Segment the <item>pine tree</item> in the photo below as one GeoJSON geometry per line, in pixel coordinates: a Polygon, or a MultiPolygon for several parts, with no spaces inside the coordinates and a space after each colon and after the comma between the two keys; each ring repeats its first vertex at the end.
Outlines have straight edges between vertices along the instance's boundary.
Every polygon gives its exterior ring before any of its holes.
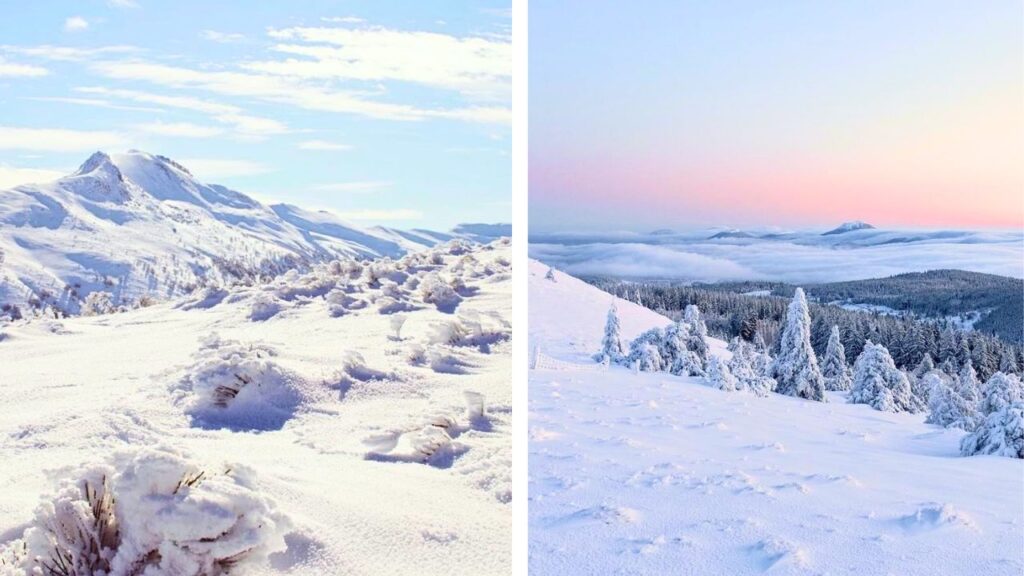
{"type": "Polygon", "coordinates": [[[643,333],[630,343],[630,351],[626,361],[628,365],[637,365],[640,371],[655,372],[667,369],[662,356],[661,347],[664,341],[663,331],[659,328],[653,328],[643,333]]]}
{"type": "Polygon", "coordinates": [[[780,351],[772,367],[772,376],[777,382],[776,391],[782,394],[818,401],[825,401],[824,380],[818,366],[817,360],[810,342],[810,318],[805,295],[801,288],[797,288],[792,301],[789,305],[780,343],[780,351]]]}
{"type": "Polygon", "coordinates": [[[926,352],[917,365],[913,372],[913,375],[918,378],[922,378],[930,372],[935,369],[935,366],[932,358],[930,354],[926,352]]]}
{"type": "Polygon", "coordinates": [[[967,359],[962,365],[955,384],[955,390],[976,409],[981,399],[979,382],[971,360],[967,359]]]}
{"type": "Polygon", "coordinates": [[[620,337],[620,325],[617,313],[617,308],[613,302],[608,312],[607,316],[605,329],[601,344],[601,351],[593,357],[596,361],[601,362],[620,363],[623,359],[623,349],[620,337]]]}
{"type": "Polygon", "coordinates": [[[1024,403],[1017,402],[1006,406],[988,415],[975,431],[965,437],[961,442],[961,453],[965,456],[969,456],[982,454],[1024,459],[1024,403]]]}
{"type": "Polygon", "coordinates": [[[726,391],[736,391],[741,389],[738,381],[730,371],[729,367],[717,356],[711,356],[707,364],[707,378],[711,386],[726,391]]]}
{"type": "Polygon", "coordinates": [[[929,389],[928,413],[925,422],[949,428],[959,428],[969,432],[975,429],[979,421],[979,415],[975,409],[954,390],[949,379],[943,376],[938,372],[931,372],[923,378],[924,385],[929,389]]]}
{"type": "Polygon", "coordinates": [[[979,406],[979,412],[986,416],[1003,409],[1014,403],[1024,402],[1024,385],[1018,377],[1000,372],[996,372],[985,382],[981,392],[982,397],[979,406]]]}
{"type": "Polygon", "coordinates": [[[1000,357],[999,371],[1008,374],[1015,374],[1019,371],[1013,352],[1004,347],[1000,357]]]}
{"type": "Polygon", "coordinates": [[[855,363],[852,388],[850,394],[850,402],[867,404],[879,411],[916,413],[924,407],[912,393],[909,381],[904,373],[897,368],[886,347],[868,341],[855,363]]]}
{"type": "Polygon", "coordinates": [[[821,368],[822,374],[825,379],[826,390],[835,391],[845,391],[850,389],[852,382],[852,372],[846,361],[845,350],[841,342],[838,325],[833,325],[831,330],[821,368]]]}
{"type": "Polygon", "coordinates": [[[708,360],[707,327],[697,306],[690,304],[686,307],[684,313],[684,321],[689,327],[689,335],[687,344],[687,348],[691,351],[695,353],[700,360],[702,367],[705,367],[708,360]]]}

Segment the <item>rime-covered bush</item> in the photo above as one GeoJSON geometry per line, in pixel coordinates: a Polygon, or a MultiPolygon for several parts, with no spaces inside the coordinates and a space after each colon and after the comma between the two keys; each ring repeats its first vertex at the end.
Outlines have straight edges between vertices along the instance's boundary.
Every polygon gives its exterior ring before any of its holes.
{"type": "Polygon", "coordinates": [[[73,479],[65,481],[54,497],[41,504],[21,539],[8,543],[6,556],[14,565],[0,566],[8,574],[40,576],[215,576],[231,573],[244,573],[266,562],[268,554],[285,548],[284,535],[291,523],[268,498],[260,494],[249,469],[228,466],[202,467],[173,451],[145,449],[114,465],[95,466],[79,471],[73,479]]]}
{"type": "Polygon", "coordinates": [[[801,288],[797,288],[788,308],[780,344],[780,351],[771,368],[771,375],[777,383],[776,392],[787,395],[824,402],[824,380],[818,365],[816,356],[810,342],[811,322],[805,295],[801,288]]]}
{"type": "Polygon", "coordinates": [[[93,316],[113,313],[117,310],[112,300],[112,296],[109,292],[101,291],[95,291],[88,294],[85,298],[81,306],[81,314],[84,316],[93,316]]]}
{"type": "Polygon", "coordinates": [[[764,374],[763,366],[755,366],[754,360],[759,360],[760,353],[750,344],[737,337],[730,342],[729,349],[734,354],[726,366],[739,384],[739,388],[751,391],[759,396],[765,396],[775,388],[775,381],[764,374]]]}
{"type": "Polygon", "coordinates": [[[419,291],[422,301],[426,303],[435,305],[439,310],[452,313],[461,301],[461,296],[459,296],[451,286],[435,273],[430,273],[423,278],[419,286],[419,291]]]}
{"type": "Polygon", "coordinates": [[[687,336],[687,349],[695,353],[700,360],[702,368],[705,366],[708,358],[708,345],[707,340],[708,334],[706,325],[698,307],[692,304],[685,307],[683,320],[688,327],[687,336]]]}
{"type": "Polygon", "coordinates": [[[938,371],[933,371],[923,376],[922,381],[929,390],[928,399],[928,408],[929,412],[926,418],[926,423],[934,424],[948,428],[959,428],[966,431],[971,431],[975,429],[980,419],[978,412],[954,390],[948,378],[938,371]]]}
{"type": "Polygon", "coordinates": [[[429,343],[456,346],[469,346],[478,348],[481,352],[490,353],[490,347],[500,342],[506,341],[511,338],[511,324],[495,312],[481,313],[476,311],[462,312],[455,319],[432,324],[428,330],[427,339],[429,343]]]}
{"type": "Polygon", "coordinates": [[[659,328],[653,328],[640,335],[630,343],[630,351],[626,360],[628,366],[637,366],[639,370],[652,372],[661,371],[667,368],[664,364],[661,352],[661,348],[664,338],[663,331],[659,328]]]}
{"type": "Polygon", "coordinates": [[[706,378],[712,387],[725,391],[735,391],[744,389],[743,385],[731,372],[728,365],[717,356],[712,355],[707,362],[706,378]]]}
{"type": "Polygon", "coordinates": [[[281,311],[281,304],[272,295],[262,292],[255,295],[252,300],[249,316],[249,319],[255,321],[264,321],[274,316],[281,311]]]}
{"type": "Polygon", "coordinates": [[[907,375],[895,367],[893,360],[886,347],[868,342],[854,364],[853,382],[849,398],[851,403],[867,404],[880,411],[916,413],[924,407],[912,393],[907,375]]]}
{"type": "Polygon", "coordinates": [[[826,351],[821,361],[821,370],[825,383],[825,389],[831,391],[845,391],[850,389],[852,384],[852,372],[846,360],[845,349],[841,341],[838,326],[833,325],[827,345],[826,351]]]}
{"type": "Polygon", "coordinates": [[[1023,459],[1024,455],[1024,403],[1018,402],[1004,406],[998,410],[987,415],[975,430],[961,440],[961,452],[964,456],[983,455],[991,455],[1023,459]]]}
{"type": "Polygon", "coordinates": [[[346,289],[340,288],[335,288],[328,293],[325,297],[326,304],[329,312],[332,317],[340,317],[352,311],[365,308],[367,304],[365,300],[352,296],[346,289]]]}
{"type": "Polygon", "coordinates": [[[204,341],[194,357],[194,362],[174,388],[175,395],[195,424],[209,428],[256,429],[278,429],[292,416],[301,398],[297,383],[297,377],[279,366],[275,361],[276,351],[268,346],[257,343],[242,343],[213,335],[204,341]]]}
{"type": "Polygon", "coordinates": [[[606,322],[603,336],[601,342],[601,349],[594,357],[595,361],[602,362],[618,363],[623,361],[624,355],[620,335],[620,323],[618,318],[617,309],[613,302],[607,313],[606,322]]]}
{"type": "Polygon", "coordinates": [[[1008,406],[1017,403],[1024,402],[1024,385],[1016,375],[996,371],[982,387],[981,398],[979,405],[979,413],[986,415],[1002,410],[1008,406]]]}

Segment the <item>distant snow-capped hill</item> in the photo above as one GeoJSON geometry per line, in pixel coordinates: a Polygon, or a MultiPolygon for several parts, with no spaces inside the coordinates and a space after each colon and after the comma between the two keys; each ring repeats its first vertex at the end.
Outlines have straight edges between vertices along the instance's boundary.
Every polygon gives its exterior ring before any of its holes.
{"type": "Polygon", "coordinates": [[[875,227],[863,221],[852,221],[848,222],[845,222],[839,226],[831,230],[825,232],[821,235],[830,235],[841,234],[857,230],[874,229],[875,227]]]}
{"type": "Polygon", "coordinates": [[[358,259],[399,256],[455,238],[473,239],[470,235],[357,227],[326,212],[315,212],[285,204],[265,205],[240,192],[198,181],[184,166],[166,157],[131,150],[124,154],[94,153],[74,173],[53,182],[21,186],[0,192],[0,308],[0,316],[16,307],[22,310],[50,308],[54,313],[77,313],[86,295],[97,290],[110,292],[115,303],[133,302],[144,296],[162,298],[183,294],[200,285],[255,280],[315,262],[344,256],[358,259]]]}

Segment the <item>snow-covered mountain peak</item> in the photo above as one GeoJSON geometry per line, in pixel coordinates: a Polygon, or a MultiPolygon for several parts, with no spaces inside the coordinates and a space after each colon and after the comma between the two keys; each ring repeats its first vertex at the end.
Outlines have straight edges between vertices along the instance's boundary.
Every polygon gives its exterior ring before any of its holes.
{"type": "Polygon", "coordinates": [[[842,223],[841,225],[833,229],[823,233],[822,235],[827,235],[840,234],[860,230],[876,228],[872,225],[862,221],[856,220],[842,223]]]}

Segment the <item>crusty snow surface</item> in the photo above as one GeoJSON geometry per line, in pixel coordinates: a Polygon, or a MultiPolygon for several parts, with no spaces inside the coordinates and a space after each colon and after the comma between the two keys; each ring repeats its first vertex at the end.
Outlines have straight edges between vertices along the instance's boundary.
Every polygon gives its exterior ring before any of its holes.
{"type": "Polygon", "coordinates": [[[393,262],[383,266],[384,278],[336,270],[306,276],[291,274],[269,285],[214,291],[129,312],[52,321],[18,321],[0,329],[0,553],[29,527],[39,504],[52,498],[60,483],[83,466],[114,465],[140,450],[165,449],[184,454],[210,471],[243,469],[255,492],[269,500],[288,528],[274,552],[231,573],[258,574],[508,574],[511,569],[511,272],[507,239],[466,252],[463,244],[444,245],[407,267],[421,282],[404,283],[393,262]],[[204,401],[204,383],[230,381],[233,373],[264,375],[223,409],[204,401]],[[460,295],[430,302],[420,289],[438,277],[457,287],[460,295]],[[398,339],[391,321],[395,316],[406,318],[398,339]],[[478,415],[466,406],[477,405],[482,394],[486,413],[478,415]],[[425,446],[422,436],[451,439],[425,446]],[[248,361],[231,365],[230,356],[248,361]]]}
{"type": "MultiPolygon", "coordinates": [[[[845,402],[845,393],[830,393],[826,404],[771,394],[766,398],[711,389],[699,378],[676,377],[665,373],[640,373],[614,366],[602,372],[588,356],[598,349],[611,296],[558,271],[553,282],[544,278],[549,267],[531,260],[529,270],[529,333],[531,347],[539,347],[541,369],[531,369],[529,383],[529,525],[530,574],[705,574],[1014,575],[1024,573],[1024,461],[995,457],[959,457],[958,445],[963,432],[924,424],[924,415],[890,414],[845,402]]],[[[621,299],[617,302],[624,341],[670,320],[621,299]]],[[[712,353],[725,354],[722,342],[715,342],[712,353]]]]}

